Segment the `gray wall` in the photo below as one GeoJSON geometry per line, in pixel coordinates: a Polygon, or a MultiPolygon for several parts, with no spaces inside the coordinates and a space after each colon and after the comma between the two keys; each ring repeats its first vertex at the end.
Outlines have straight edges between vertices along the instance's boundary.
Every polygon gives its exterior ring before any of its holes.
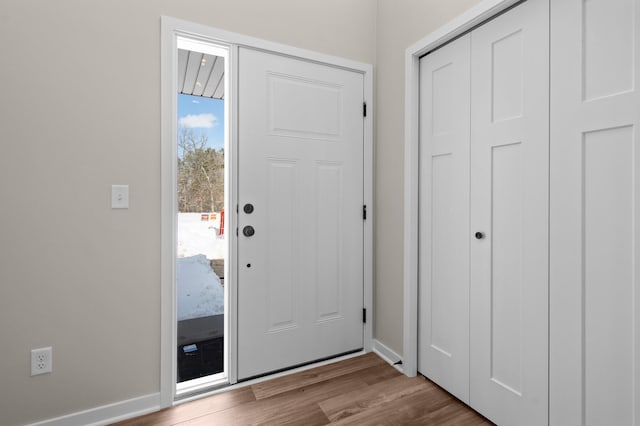
{"type": "Polygon", "coordinates": [[[167,15],[266,39],[376,65],[377,110],[375,182],[376,188],[375,337],[399,353],[402,349],[402,261],[403,49],[464,10],[478,0],[180,0],[93,0],[2,0],[0,14],[0,201],[0,424],[21,424],[68,414],[119,401],[159,392],[160,338],[160,15],[167,15]],[[53,345],[53,374],[29,378],[29,349],[53,345]],[[110,210],[110,184],[129,183],[132,197],[129,210],[110,210]]]}
{"type": "Polygon", "coordinates": [[[408,47],[480,2],[480,0],[379,0],[377,18],[376,103],[377,107],[376,126],[376,147],[374,175],[376,227],[374,233],[375,263],[375,337],[397,353],[402,354],[403,282],[403,235],[404,117],[404,53],[408,47]]]}

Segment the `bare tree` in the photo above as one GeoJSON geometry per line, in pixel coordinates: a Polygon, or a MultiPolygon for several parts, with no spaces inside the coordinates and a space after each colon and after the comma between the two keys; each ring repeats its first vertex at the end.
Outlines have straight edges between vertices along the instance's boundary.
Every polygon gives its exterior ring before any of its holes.
{"type": "Polygon", "coordinates": [[[179,155],[178,162],[178,207],[180,212],[198,212],[219,211],[224,205],[224,150],[217,151],[207,146],[208,139],[205,134],[196,135],[192,129],[181,128],[178,140],[179,155]]]}

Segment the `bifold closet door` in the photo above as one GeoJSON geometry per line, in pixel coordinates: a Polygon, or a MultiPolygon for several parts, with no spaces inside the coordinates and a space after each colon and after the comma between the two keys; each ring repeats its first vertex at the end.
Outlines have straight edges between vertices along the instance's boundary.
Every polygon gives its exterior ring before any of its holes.
{"type": "Polygon", "coordinates": [[[419,333],[419,347],[418,370],[463,401],[469,402],[469,173],[470,35],[467,34],[421,59],[420,66],[420,141],[420,208],[419,333]]]}
{"type": "Polygon", "coordinates": [[[473,31],[471,42],[471,232],[476,233],[470,247],[471,302],[470,319],[470,384],[471,406],[499,425],[542,425],[548,422],[548,219],[549,145],[549,0],[529,0],[473,31]]]}
{"type": "Polygon", "coordinates": [[[421,165],[420,174],[419,371],[464,401],[491,420],[502,425],[543,425],[548,420],[548,254],[549,116],[549,0],[528,0],[477,28],[468,34],[425,56],[421,61],[420,145],[421,165]]]}
{"type": "Polygon", "coordinates": [[[550,419],[552,425],[640,425],[640,198],[640,90],[640,3],[636,0],[566,0],[552,2],[551,79],[553,89],[551,99],[551,209],[550,282],[551,286],[550,419]]]}

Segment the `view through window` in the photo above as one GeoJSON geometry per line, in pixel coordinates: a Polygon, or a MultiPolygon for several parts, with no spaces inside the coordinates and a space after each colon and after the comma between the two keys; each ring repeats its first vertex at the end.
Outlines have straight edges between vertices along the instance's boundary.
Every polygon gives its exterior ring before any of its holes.
{"type": "Polygon", "coordinates": [[[177,308],[177,382],[181,383],[224,373],[225,363],[225,300],[224,279],[226,246],[225,219],[225,144],[224,57],[179,48],[177,139],[177,251],[176,268],[177,308]]]}

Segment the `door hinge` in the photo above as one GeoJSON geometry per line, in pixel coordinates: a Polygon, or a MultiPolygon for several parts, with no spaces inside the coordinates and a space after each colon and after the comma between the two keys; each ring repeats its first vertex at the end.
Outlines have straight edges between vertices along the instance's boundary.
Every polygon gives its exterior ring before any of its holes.
{"type": "Polygon", "coordinates": [[[366,102],[363,102],[363,117],[367,117],[367,106],[366,102]]]}
{"type": "Polygon", "coordinates": [[[362,319],[363,323],[364,323],[368,322],[365,320],[367,319],[366,314],[366,308],[363,308],[362,313],[362,319]]]}
{"type": "Polygon", "coordinates": [[[366,220],[367,218],[367,206],[365,205],[363,205],[362,216],[363,214],[363,220],[366,220]]]}

